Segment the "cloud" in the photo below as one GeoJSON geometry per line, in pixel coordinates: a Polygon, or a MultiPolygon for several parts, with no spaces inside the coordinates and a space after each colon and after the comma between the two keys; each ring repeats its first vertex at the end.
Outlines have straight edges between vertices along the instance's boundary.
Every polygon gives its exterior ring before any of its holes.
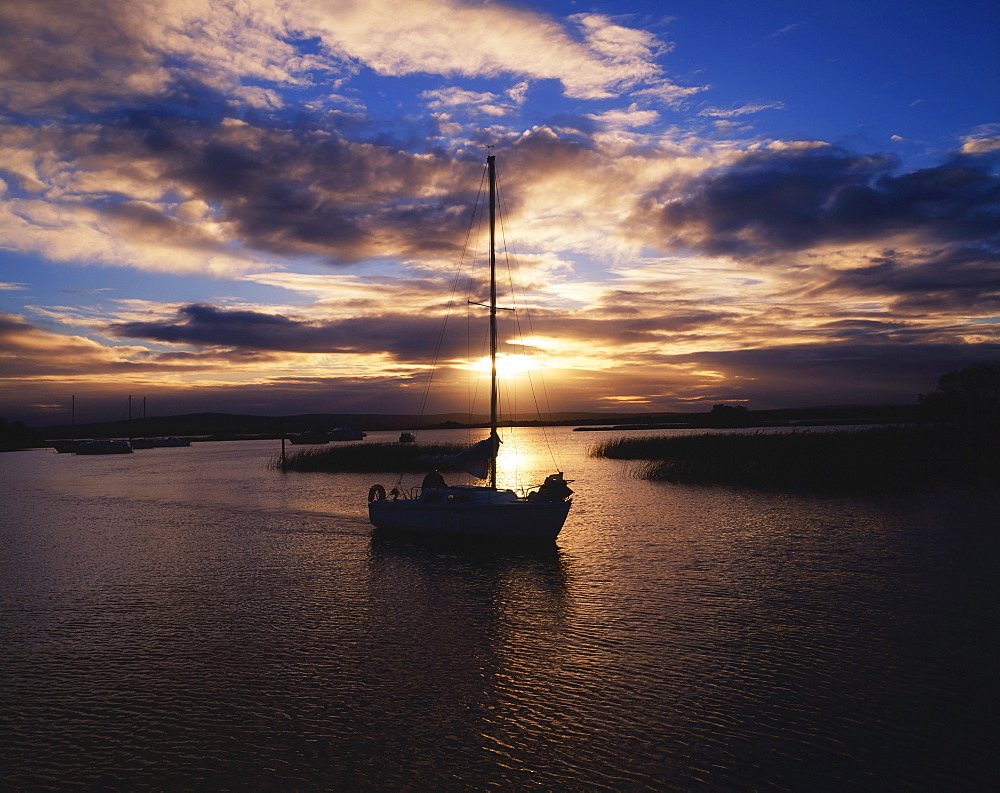
{"type": "Polygon", "coordinates": [[[983,158],[957,156],[939,166],[901,174],[892,173],[897,163],[888,156],[858,156],[830,146],[816,149],[766,149],[747,152],[725,167],[704,172],[684,184],[671,183],[647,208],[641,220],[658,226],[660,243],[673,250],[687,247],[709,254],[751,258],[807,249],[828,243],[848,243],[909,233],[929,242],[966,242],[995,240],[1000,223],[1000,181],[983,158]]]}
{"type": "Polygon", "coordinates": [[[130,355],[138,351],[133,347],[109,348],[83,336],[62,334],[38,327],[17,315],[0,312],[0,369],[3,373],[1,382],[6,381],[8,387],[21,381],[39,378],[60,380],[65,388],[67,380],[83,374],[87,379],[121,370],[130,355]]]}
{"type": "MultiPolygon", "coordinates": [[[[568,94],[584,99],[609,98],[630,91],[673,91],[657,60],[671,48],[654,35],[598,14],[579,14],[563,20],[503,4],[477,5],[448,0],[292,3],[280,5],[252,0],[236,7],[201,1],[152,0],[139,4],[106,0],[80,5],[37,0],[22,12],[1,9],[5,54],[0,71],[0,96],[21,114],[59,117],[59,123],[40,126],[9,119],[0,129],[0,167],[13,184],[0,211],[0,232],[9,248],[42,253],[51,260],[133,266],[145,270],[230,276],[301,257],[316,257],[341,266],[376,257],[415,259],[451,255],[460,242],[470,200],[462,157],[413,155],[376,137],[368,119],[312,107],[293,125],[275,114],[282,102],[274,88],[313,93],[326,80],[343,92],[362,65],[388,75],[430,74],[511,79],[517,81],[498,91],[473,91],[457,86],[424,92],[439,111],[462,108],[500,119],[524,101],[534,81],[559,80],[568,94]],[[476,46],[454,47],[456,39],[476,46]]],[[[627,144],[620,132],[652,123],[658,113],[634,105],[625,111],[607,110],[591,116],[627,144]]],[[[512,130],[482,130],[480,136],[514,140],[512,130]]]]}
{"type": "Polygon", "coordinates": [[[410,256],[451,251],[460,235],[470,197],[454,185],[476,185],[474,176],[458,177],[465,164],[441,157],[419,157],[366,144],[353,143],[315,129],[299,133],[255,128],[238,121],[206,129],[164,117],[144,120],[140,125],[116,125],[82,137],[72,128],[30,140],[13,130],[0,130],[0,138],[11,144],[5,157],[21,178],[22,195],[10,195],[0,208],[0,222],[7,246],[43,252],[55,260],[95,260],[153,270],[237,272],[260,268],[258,254],[326,256],[332,263],[354,261],[369,256],[410,256]]]}
{"type": "MultiPolygon", "coordinates": [[[[245,351],[286,352],[337,355],[365,355],[375,353],[387,353],[410,362],[433,359],[441,323],[440,317],[423,315],[387,314],[326,321],[318,320],[305,321],[253,310],[227,310],[205,304],[192,304],[179,308],[176,319],[115,323],[108,329],[117,336],[205,348],[222,348],[245,351]]],[[[463,349],[464,342],[456,337],[449,353],[463,349]]]]}
{"type": "MultiPolygon", "coordinates": [[[[836,404],[913,404],[918,394],[930,392],[941,374],[979,362],[995,361],[1000,353],[1000,345],[926,344],[826,344],[820,348],[809,345],[791,345],[764,349],[694,353],[689,358],[697,367],[712,368],[723,374],[717,394],[725,394],[727,399],[748,399],[752,409],[756,404],[774,404],[772,394],[780,394],[785,407],[830,404],[824,395],[836,395],[836,404]]],[[[672,360],[677,365],[682,358],[672,360]]]]}
{"type": "Polygon", "coordinates": [[[720,118],[730,118],[753,114],[766,110],[779,110],[784,109],[784,103],[777,101],[776,102],[754,103],[743,105],[735,108],[725,109],[710,107],[702,109],[697,115],[704,116],[720,118]]]}
{"type": "Polygon", "coordinates": [[[238,97],[251,107],[274,108],[283,102],[270,86],[310,87],[320,80],[353,76],[362,65],[388,77],[421,74],[561,81],[567,96],[589,99],[611,97],[638,85],[669,85],[656,59],[670,48],[646,30],[624,27],[603,14],[578,14],[561,23],[554,17],[503,3],[476,4],[453,0],[290,0],[281,4],[258,0],[230,5],[201,0],[149,0],[140,4],[114,0],[69,4],[53,0],[35,0],[27,5],[0,7],[0,37],[5,57],[0,62],[0,82],[8,107],[24,113],[57,108],[93,111],[127,98],[164,96],[181,93],[193,80],[210,89],[238,97]]]}
{"type": "Polygon", "coordinates": [[[962,138],[961,153],[971,155],[992,153],[1000,150],[1000,124],[982,125],[970,134],[962,138]]]}
{"type": "Polygon", "coordinates": [[[787,25],[772,33],[768,37],[769,39],[783,36],[800,27],[801,27],[801,23],[793,23],[787,25]]]}
{"type": "Polygon", "coordinates": [[[653,124],[659,120],[660,116],[657,111],[641,109],[634,103],[625,110],[611,110],[596,114],[586,114],[592,120],[599,126],[607,129],[622,129],[639,128],[653,124]]]}
{"type": "Polygon", "coordinates": [[[623,27],[602,14],[581,14],[570,17],[571,28],[548,16],[509,5],[499,4],[474,5],[454,0],[382,0],[361,4],[332,1],[304,4],[296,9],[295,23],[304,33],[321,36],[325,50],[335,57],[359,61],[381,75],[401,76],[422,72],[446,76],[511,77],[561,81],[567,96],[587,99],[608,98],[643,82],[667,82],[656,60],[668,47],[646,31],[623,27]]]}
{"type": "Polygon", "coordinates": [[[481,92],[455,87],[446,87],[422,92],[421,97],[427,100],[428,108],[435,111],[448,110],[459,110],[487,116],[503,117],[509,115],[515,111],[519,103],[512,100],[509,95],[506,101],[493,92],[481,92]]]}
{"type": "Polygon", "coordinates": [[[816,286],[812,292],[831,292],[856,296],[867,294],[886,296],[891,300],[893,311],[902,316],[955,315],[970,317],[988,317],[1000,315],[1000,251],[974,247],[956,247],[936,250],[924,254],[887,252],[867,265],[832,273],[829,281],[816,286]]]}
{"type": "MultiPolygon", "coordinates": [[[[219,3],[197,0],[36,2],[0,6],[0,199],[0,248],[41,253],[52,261],[234,279],[233,292],[254,283],[254,300],[186,296],[179,313],[174,305],[33,306],[45,327],[8,317],[4,339],[12,372],[64,387],[74,372],[161,380],[172,387],[208,389],[240,380],[257,400],[269,382],[285,393],[342,383],[356,397],[368,381],[389,389],[387,371],[405,381],[432,359],[448,288],[439,275],[462,251],[487,142],[501,149],[501,186],[519,268],[532,289],[533,331],[549,365],[595,402],[642,399],[652,407],[678,406],[684,399],[764,399],[779,386],[810,401],[848,370],[850,355],[878,357],[893,344],[913,350],[907,384],[921,361],[976,356],[996,342],[998,193],[995,125],[971,130],[955,153],[937,165],[907,172],[891,156],[858,154],[818,141],[736,140],[721,134],[781,102],[753,102],[699,111],[718,125],[711,141],[663,119],[708,86],[678,86],[663,69],[672,45],[661,37],[601,14],[583,13],[562,19],[510,4],[428,0],[302,0],[219,3]],[[816,377],[795,385],[794,361],[828,347],[842,366],[814,361],[816,377]],[[405,99],[393,104],[370,88],[376,76],[408,89],[405,99]],[[546,118],[544,101],[556,91],[578,100],[546,118]],[[263,303],[267,288],[287,290],[278,301],[263,303]]],[[[450,333],[440,354],[453,363],[475,355],[450,333]]],[[[14,275],[0,289],[16,298],[14,275]]]]}
{"type": "Polygon", "coordinates": [[[240,86],[242,79],[291,84],[301,82],[303,72],[320,64],[302,57],[286,39],[287,28],[277,8],[268,3],[253,3],[249,8],[197,0],[186,2],[159,0],[137,3],[115,0],[69,4],[53,0],[35,0],[26,4],[4,4],[0,9],[0,41],[5,55],[0,60],[0,82],[7,107],[19,112],[30,113],[48,109],[93,112],[126,99],[162,97],[179,91],[193,80],[222,91],[240,86]],[[254,24],[247,25],[244,10],[253,13],[254,24]]]}

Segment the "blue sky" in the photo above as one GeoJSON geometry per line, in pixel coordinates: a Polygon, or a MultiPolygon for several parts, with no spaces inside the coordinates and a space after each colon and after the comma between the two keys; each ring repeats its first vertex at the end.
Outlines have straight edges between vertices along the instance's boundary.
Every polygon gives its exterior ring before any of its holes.
{"type": "MultiPolygon", "coordinates": [[[[535,351],[555,408],[570,410],[703,410],[720,401],[762,408],[802,405],[912,402],[946,371],[1000,358],[997,335],[1000,117],[1000,10],[994,3],[868,2],[460,2],[456,0],[247,0],[242,3],[98,0],[83,6],[34,0],[0,5],[0,415],[38,425],[63,420],[72,394],[92,418],[117,418],[127,395],[147,396],[157,412],[414,412],[413,392],[429,364],[487,145],[495,145],[521,271],[530,286],[535,351]]],[[[475,360],[456,346],[445,350],[445,371],[475,371],[475,360]]]]}

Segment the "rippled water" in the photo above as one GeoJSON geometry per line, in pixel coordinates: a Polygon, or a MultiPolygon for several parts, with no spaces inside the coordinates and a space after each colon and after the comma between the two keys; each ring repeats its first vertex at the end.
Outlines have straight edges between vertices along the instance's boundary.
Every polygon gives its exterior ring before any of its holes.
{"type": "MultiPolygon", "coordinates": [[[[564,531],[552,549],[507,551],[372,538],[364,507],[371,476],[275,473],[264,465],[277,450],[273,442],[210,443],[110,457],[78,457],[39,450],[1,455],[0,784],[4,789],[242,790],[395,789],[818,791],[872,790],[977,791],[991,787],[998,764],[996,688],[1000,498],[994,493],[953,491],[884,500],[836,499],[634,481],[621,463],[586,458],[595,434],[549,431],[556,456],[579,492],[564,531]]],[[[525,430],[503,452],[530,479],[551,466],[537,430],[525,430]]]]}

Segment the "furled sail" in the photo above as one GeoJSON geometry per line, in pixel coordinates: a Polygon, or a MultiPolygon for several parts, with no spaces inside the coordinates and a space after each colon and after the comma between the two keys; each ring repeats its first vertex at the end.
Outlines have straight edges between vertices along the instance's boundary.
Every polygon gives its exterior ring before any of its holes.
{"type": "Polygon", "coordinates": [[[470,447],[454,455],[438,456],[431,458],[433,462],[450,467],[457,468],[482,480],[489,476],[489,469],[501,442],[499,436],[493,435],[488,438],[474,444],[470,447]]]}

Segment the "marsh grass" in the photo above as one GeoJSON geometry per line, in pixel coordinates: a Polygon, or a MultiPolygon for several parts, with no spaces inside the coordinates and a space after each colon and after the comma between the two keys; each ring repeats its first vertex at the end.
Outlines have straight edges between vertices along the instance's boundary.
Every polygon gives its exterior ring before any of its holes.
{"type": "Polygon", "coordinates": [[[724,484],[773,490],[792,489],[843,491],[895,491],[912,490],[936,484],[972,482],[1000,479],[1000,457],[997,453],[1000,434],[995,427],[939,426],[882,427],[842,432],[807,431],[786,433],[730,433],[614,439],[590,447],[591,457],[641,461],[632,472],[639,478],[697,484],[724,484]]]}
{"type": "Polygon", "coordinates": [[[307,449],[287,454],[283,462],[279,456],[270,462],[270,468],[285,471],[349,472],[370,473],[417,473],[430,471],[437,467],[434,462],[421,457],[456,454],[466,448],[468,444],[454,443],[424,444],[373,443],[358,443],[307,449]]]}

